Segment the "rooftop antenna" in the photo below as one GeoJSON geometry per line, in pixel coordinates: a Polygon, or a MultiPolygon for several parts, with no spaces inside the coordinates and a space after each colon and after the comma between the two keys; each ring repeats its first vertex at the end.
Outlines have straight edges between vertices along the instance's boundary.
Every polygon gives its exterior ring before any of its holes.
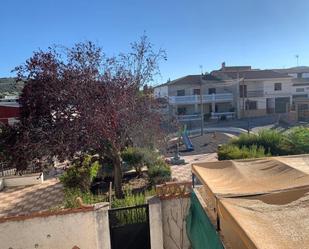
{"type": "Polygon", "coordinates": [[[299,55],[297,54],[295,55],[297,63],[297,68],[299,65],[299,55]]]}
{"type": "Polygon", "coordinates": [[[202,75],[203,73],[203,65],[198,66],[200,67],[201,73],[202,75]]]}

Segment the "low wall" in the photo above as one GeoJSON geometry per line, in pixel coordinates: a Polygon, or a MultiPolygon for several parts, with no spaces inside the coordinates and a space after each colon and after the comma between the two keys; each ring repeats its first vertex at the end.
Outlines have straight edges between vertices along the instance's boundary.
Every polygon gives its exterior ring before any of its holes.
{"type": "Polygon", "coordinates": [[[74,248],[87,249],[110,249],[109,229],[108,220],[108,212],[107,207],[99,206],[80,209],[59,211],[60,212],[50,212],[34,214],[27,216],[14,217],[0,220],[0,234],[1,248],[6,248],[17,249],[21,248],[26,249],[34,248],[45,249],[70,249],[74,248]]]}
{"type": "Polygon", "coordinates": [[[23,186],[39,184],[43,182],[44,181],[42,172],[37,174],[33,174],[20,176],[13,176],[1,178],[4,180],[4,186],[6,187],[10,187],[23,186]]]}
{"type": "Polygon", "coordinates": [[[4,181],[1,177],[0,180],[0,192],[4,187],[4,181]]]}
{"type": "Polygon", "coordinates": [[[190,197],[181,198],[177,198],[165,199],[161,201],[162,207],[162,214],[163,236],[163,245],[164,249],[187,249],[191,248],[190,243],[187,236],[186,229],[186,224],[185,220],[187,216],[190,205],[190,197]]]}

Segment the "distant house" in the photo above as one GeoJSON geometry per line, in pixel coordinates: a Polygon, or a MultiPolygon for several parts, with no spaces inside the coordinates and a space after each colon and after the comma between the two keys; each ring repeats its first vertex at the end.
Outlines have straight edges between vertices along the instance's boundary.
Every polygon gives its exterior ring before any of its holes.
{"type": "Polygon", "coordinates": [[[252,69],[251,66],[236,66],[228,67],[222,62],[222,66],[219,70],[215,70],[208,74],[196,75],[190,75],[164,83],[158,86],[154,87],[154,96],[157,98],[165,98],[169,104],[169,114],[175,116],[180,121],[184,122],[201,120],[201,114],[205,120],[210,119],[220,119],[252,117],[288,113],[292,110],[301,110],[302,114],[304,109],[308,108],[306,100],[309,104],[309,67],[294,68],[289,70],[285,69],[262,70],[258,69],[252,69]]]}
{"type": "Polygon", "coordinates": [[[18,120],[20,115],[20,105],[18,102],[18,97],[16,96],[7,96],[4,98],[0,99],[0,123],[1,123],[12,125],[19,121],[18,120]]]}
{"type": "Polygon", "coordinates": [[[0,78],[0,123],[3,123],[11,125],[17,122],[19,118],[20,114],[20,106],[18,102],[18,100],[20,93],[21,93],[24,86],[24,81],[16,81],[16,78],[0,78]]]}

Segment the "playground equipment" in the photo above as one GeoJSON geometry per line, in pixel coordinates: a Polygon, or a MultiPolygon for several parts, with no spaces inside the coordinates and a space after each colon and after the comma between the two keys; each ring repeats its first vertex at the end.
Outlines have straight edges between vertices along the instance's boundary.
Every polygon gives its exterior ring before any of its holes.
{"type": "Polygon", "coordinates": [[[193,151],[194,149],[194,147],[188,135],[188,133],[186,127],[187,126],[185,126],[181,134],[181,136],[183,140],[184,145],[186,146],[186,150],[189,151],[193,151]]]}
{"type": "Polygon", "coordinates": [[[175,153],[173,158],[171,158],[170,163],[174,165],[178,165],[185,164],[185,160],[180,158],[179,153],[179,146],[177,142],[176,146],[175,153]]]}

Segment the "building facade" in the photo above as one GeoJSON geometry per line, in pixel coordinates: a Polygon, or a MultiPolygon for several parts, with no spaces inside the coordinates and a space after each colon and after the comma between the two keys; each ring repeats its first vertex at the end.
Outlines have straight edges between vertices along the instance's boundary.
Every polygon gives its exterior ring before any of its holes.
{"type": "Polygon", "coordinates": [[[167,100],[169,108],[168,114],[175,117],[180,121],[198,121],[203,117],[205,121],[216,119],[245,118],[287,113],[294,111],[305,113],[309,106],[307,102],[309,99],[309,69],[308,74],[303,66],[302,69],[288,71],[285,68],[284,71],[276,70],[265,70],[253,69],[249,66],[226,67],[222,62],[222,67],[208,74],[196,75],[190,75],[165,83],[154,88],[154,94],[156,98],[162,98],[167,100]]]}

